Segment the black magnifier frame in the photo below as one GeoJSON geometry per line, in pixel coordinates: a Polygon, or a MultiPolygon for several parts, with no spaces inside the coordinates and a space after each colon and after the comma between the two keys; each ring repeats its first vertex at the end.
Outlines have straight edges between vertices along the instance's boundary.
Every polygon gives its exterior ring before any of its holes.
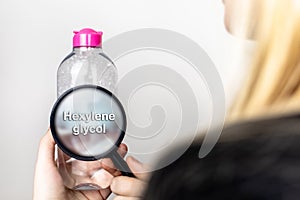
{"type": "Polygon", "coordinates": [[[102,158],[111,158],[116,168],[121,171],[122,175],[131,177],[135,177],[131,171],[127,164],[124,160],[117,152],[119,146],[124,138],[127,125],[127,121],[125,112],[123,107],[121,103],[113,93],[102,87],[95,85],[88,84],[86,85],[82,85],[71,88],[66,91],[58,98],[53,107],[51,112],[50,119],[50,128],[54,139],[59,148],[65,153],[71,157],[78,160],[87,161],[93,161],[98,160],[102,158]],[[84,90],[85,89],[94,89],[104,93],[112,99],[116,103],[120,110],[123,117],[123,127],[121,128],[119,137],[115,144],[108,150],[104,153],[98,155],[92,156],[84,156],[76,154],[66,147],[60,140],[56,130],[56,126],[55,119],[57,111],[61,103],[65,98],[71,94],[80,90],[84,90]]]}

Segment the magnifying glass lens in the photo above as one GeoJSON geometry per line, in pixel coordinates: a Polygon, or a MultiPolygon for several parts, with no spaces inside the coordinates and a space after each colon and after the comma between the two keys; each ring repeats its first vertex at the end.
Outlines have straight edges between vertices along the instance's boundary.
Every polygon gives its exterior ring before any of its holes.
{"type": "Polygon", "coordinates": [[[52,126],[55,139],[59,147],[70,156],[82,160],[95,160],[104,157],[119,145],[124,136],[126,125],[126,118],[125,113],[121,104],[109,91],[97,86],[82,86],[69,90],[59,98],[52,112],[52,126]]]}
{"type": "MultiPolygon", "coordinates": [[[[73,158],[81,162],[81,165],[92,166],[91,168],[95,171],[100,164],[86,163],[82,161],[94,161],[106,157],[111,158],[116,168],[120,170],[123,175],[134,176],[125,162],[116,151],[124,137],[126,128],[126,116],[123,108],[119,100],[109,91],[101,87],[93,85],[82,85],[70,89],[59,97],[52,110],[50,120],[50,126],[52,134],[60,150],[67,155],[62,156],[65,170],[66,169],[74,167],[75,165],[69,167],[65,166],[71,161],[66,159],[66,157],[73,158]]],[[[68,176],[75,176],[79,177],[83,174],[90,174],[90,172],[79,172],[75,174],[71,172],[68,176]]],[[[79,166],[77,162],[75,166],[79,166]]]]}

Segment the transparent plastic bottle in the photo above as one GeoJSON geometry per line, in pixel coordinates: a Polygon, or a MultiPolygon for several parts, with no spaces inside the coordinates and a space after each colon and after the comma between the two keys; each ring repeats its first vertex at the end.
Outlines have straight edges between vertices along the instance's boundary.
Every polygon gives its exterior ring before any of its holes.
{"type": "MultiPolygon", "coordinates": [[[[113,92],[117,79],[117,71],[113,62],[102,52],[102,32],[98,32],[91,29],[87,28],[79,31],[74,31],[73,44],[73,50],[61,63],[57,72],[57,95],[58,97],[70,88],[80,85],[92,84],[101,86],[113,92]]],[[[101,174],[101,164],[97,161],[85,161],[77,160],[67,155],[58,147],[56,149],[57,165],[60,173],[63,178],[65,186],[71,189],[78,190],[98,190],[102,188],[108,187],[108,185],[99,184],[100,181],[96,174],[101,174]]]]}

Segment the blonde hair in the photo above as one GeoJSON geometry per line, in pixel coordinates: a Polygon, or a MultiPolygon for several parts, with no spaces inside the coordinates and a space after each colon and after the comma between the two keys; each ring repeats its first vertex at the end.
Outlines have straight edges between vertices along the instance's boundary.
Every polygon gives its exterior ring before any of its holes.
{"type": "Polygon", "coordinates": [[[300,25],[300,11],[299,0],[261,0],[256,8],[255,14],[259,19],[254,34],[257,41],[257,45],[254,57],[250,67],[250,71],[240,92],[230,111],[229,118],[231,120],[278,114],[283,114],[296,111],[300,111],[300,25]]]}

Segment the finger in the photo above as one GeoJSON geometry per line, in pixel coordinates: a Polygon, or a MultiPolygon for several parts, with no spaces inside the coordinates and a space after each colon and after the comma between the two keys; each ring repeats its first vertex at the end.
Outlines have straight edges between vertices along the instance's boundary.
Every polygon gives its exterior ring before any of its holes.
{"type": "Polygon", "coordinates": [[[116,200],[141,200],[141,198],[135,197],[131,197],[121,196],[117,196],[113,199],[116,200]]]}
{"type": "Polygon", "coordinates": [[[38,154],[38,161],[42,162],[43,163],[49,163],[54,166],[55,166],[54,156],[55,142],[52,136],[50,129],[48,129],[47,133],[44,135],[40,142],[38,154]]]}
{"type": "Polygon", "coordinates": [[[113,175],[106,170],[105,169],[101,169],[97,171],[92,175],[91,179],[92,179],[94,183],[97,183],[100,187],[104,189],[104,188],[108,188],[110,185],[114,177],[113,175]]]}
{"type": "MultiPolygon", "coordinates": [[[[112,175],[117,176],[121,174],[115,167],[111,159],[109,158],[105,158],[101,160],[102,165],[104,169],[105,169],[112,174],[112,175]]],[[[122,143],[119,147],[117,151],[121,156],[122,157],[124,157],[126,155],[127,151],[128,150],[127,145],[126,145],[122,143]]]]}
{"type": "Polygon", "coordinates": [[[34,199],[43,199],[43,196],[53,196],[53,194],[59,194],[65,192],[65,190],[62,179],[57,170],[54,159],[54,149],[55,143],[52,137],[50,130],[47,131],[47,132],[40,141],[39,149],[37,159],[35,170],[34,185],[34,199]]]}
{"type": "Polygon", "coordinates": [[[146,187],[146,183],[138,179],[130,177],[122,176],[117,176],[119,177],[115,177],[112,182],[111,187],[112,192],[118,195],[124,196],[141,197],[146,187]]]}
{"type": "Polygon", "coordinates": [[[112,164],[103,164],[102,167],[104,169],[108,172],[113,176],[116,177],[116,176],[120,176],[121,174],[121,172],[117,169],[116,169],[112,163],[111,159],[109,158],[106,159],[109,160],[104,162],[109,162],[112,164]]]}
{"type": "Polygon", "coordinates": [[[129,167],[137,178],[143,180],[143,181],[147,181],[149,178],[149,168],[144,164],[139,161],[133,157],[132,156],[128,156],[128,159],[127,157],[126,161],[129,167]]]}
{"type": "MultiPolygon", "coordinates": [[[[122,143],[122,145],[121,143],[117,151],[122,158],[124,158],[124,157],[126,154],[128,149],[126,144],[122,143]]],[[[113,161],[112,163],[111,159],[107,158],[103,158],[105,159],[102,159],[102,164],[108,166],[106,167],[114,168],[113,161]]]]}
{"type": "Polygon", "coordinates": [[[128,148],[126,144],[122,143],[121,143],[117,151],[121,156],[121,157],[125,157],[126,153],[127,155],[128,148]]]}

